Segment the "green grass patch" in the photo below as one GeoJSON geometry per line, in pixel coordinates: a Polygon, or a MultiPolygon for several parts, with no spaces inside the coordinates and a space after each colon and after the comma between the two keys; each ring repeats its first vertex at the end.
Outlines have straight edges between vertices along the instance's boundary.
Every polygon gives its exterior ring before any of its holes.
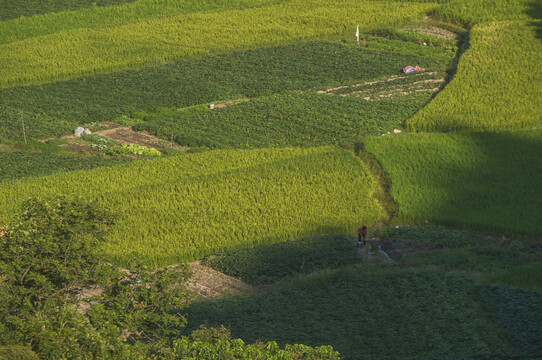
{"type": "Polygon", "coordinates": [[[25,16],[11,21],[4,21],[0,23],[0,44],[4,44],[47,35],[79,29],[94,29],[133,23],[155,18],[159,18],[192,13],[251,8],[285,1],[281,0],[185,0],[181,1],[171,0],[100,0],[96,1],[88,0],[28,0],[20,3],[13,0],[1,0],[6,11],[2,13],[4,20],[0,16],[0,21],[18,17],[20,15],[25,16]],[[44,14],[40,16],[27,17],[34,14],[44,14]]]}
{"type": "Polygon", "coordinates": [[[473,284],[459,275],[430,271],[415,272],[401,271],[371,272],[361,267],[346,267],[338,270],[319,272],[280,283],[277,290],[258,295],[233,297],[194,303],[187,310],[188,328],[197,328],[201,323],[222,324],[232,329],[232,335],[250,343],[259,340],[273,339],[281,345],[288,343],[301,343],[313,346],[329,343],[345,359],[451,359],[510,355],[514,350],[499,330],[482,310],[473,284]]]}
{"type": "Polygon", "coordinates": [[[410,129],[418,131],[441,131],[449,128],[471,130],[498,131],[512,128],[539,127],[542,123],[542,104],[540,97],[542,86],[542,78],[540,70],[542,66],[542,43],[540,39],[540,28],[542,22],[540,21],[500,22],[474,26],[470,33],[470,46],[461,57],[454,77],[442,92],[437,95],[433,101],[407,122],[410,129]]]}
{"type": "Polygon", "coordinates": [[[0,151],[0,182],[28,177],[36,177],[70,171],[91,169],[104,166],[121,165],[131,160],[129,159],[110,158],[99,156],[78,156],[71,154],[67,154],[52,152],[11,151],[0,151]]]}
{"type": "Polygon", "coordinates": [[[324,235],[267,245],[261,245],[250,248],[229,250],[206,257],[203,262],[217,270],[231,276],[235,276],[251,282],[267,282],[274,281],[297,274],[308,274],[321,269],[336,268],[361,262],[361,260],[351,239],[337,236],[324,235]]]}
{"type": "Polygon", "coordinates": [[[365,149],[376,157],[392,180],[392,195],[399,206],[399,221],[421,223],[429,222],[490,232],[497,235],[530,236],[542,234],[542,214],[540,210],[542,171],[539,157],[542,152],[542,130],[516,132],[459,134],[414,134],[402,136],[374,137],[365,139],[365,149]]]}
{"type": "Polygon", "coordinates": [[[444,1],[444,3],[435,10],[435,14],[441,17],[452,20],[471,26],[478,24],[502,21],[515,20],[521,20],[542,19],[542,9],[536,5],[536,1],[530,0],[481,0],[477,1],[461,0],[444,1]]]}
{"type": "Polygon", "coordinates": [[[331,148],[289,149],[280,150],[228,151],[210,151],[198,154],[143,161],[135,161],[125,165],[61,174],[39,178],[5,182],[0,184],[0,223],[7,224],[22,202],[31,196],[51,197],[56,195],[79,196],[96,201],[102,206],[113,209],[119,219],[111,230],[103,250],[112,260],[129,265],[133,259],[149,265],[161,265],[199,259],[206,255],[230,248],[252,246],[290,240],[321,233],[341,235],[352,233],[360,221],[370,224],[380,217],[380,206],[371,196],[376,184],[366,167],[352,152],[331,148]]]}
{"type": "Polygon", "coordinates": [[[486,279],[489,283],[505,285],[515,288],[522,288],[540,292],[542,293],[542,263],[536,263],[521,264],[515,267],[501,270],[487,276],[486,279]]]}
{"type": "Polygon", "coordinates": [[[81,28],[9,43],[0,46],[0,87],[34,84],[40,84],[88,75],[144,66],[151,64],[163,64],[183,58],[297,42],[304,40],[340,36],[347,33],[352,37],[358,23],[363,31],[404,22],[427,12],[436,6],[432,3],[422,3],[340,0],[330,3],[324,0],[292,0],[287,2],[245,9],[233,9],[211,12],[200,12],[148,19],[136,22],[97,28],[81,28]]]}
{"type": "Polygon", "coordinates": [[[98,7],[123,4],[135,1],[136,0],[27,0],[23,1],[13,0],[3,0],[0,4],[0,21],[4,21],[21,17],[29,17],[42,14],[66,11],[73,11],[85,8],[98,7]]]}
{"type": "Polygon", "coordinates": [[[448,229],[442,226],[436,225],[428,225],[426,226],[407,226],[387,227],[378,231],[375,235],[382,239],[402,239],[435,244],[441,244],[447,247],[452,248],[471,246],[480,242],[466,230],[448,229]]]}
{"type": "Polygon", "coordinates": [[[521,265],[536,260],[537,253],[531,253],[500,245],[493,246],[481,246],[465,248],[449,249],[423,252],[407,256],[403,261],[404,265],[418,267],[433,266],[437,266],[449,271],[463,271],[479,273],[484,278],[503,271],[511,271],[521,265]]]}
{"type": "MultiPolygon", "coordinates": [[[[403,41],[389,41],[390,51],[374,49],[327,41],[316,41],[205,57],[201,59],[182,60],[165,66],[148,67],[135,71],[125,71],[109,74],[99,75],[46,85],[0,89],[0,141],[7,142],[18,140],[23,141],[21,116],[26,124],[26,135],[30,138],[42,138],[62,135],[71,131],[77,126],[102,121],[116,121],[131,125],[141,122],[145,116],[162,108],[183,108],[175,116],[197,115],[191,113],[205,111],[205,104],[248,97],[252,98],[315,88],[322,89],[386,79],[394,75],[400,75],[401,68],[406,64],[417,64],[443,77],[452,59],[445,49],[426,47],[412,44],[406,50],[403,41]]],[[[382,110],[374,110],[378,115],[377,123],[388,121],[394,124],[413,114],[425,102],[417,100],[387,106],[390,113],[382,114],[382,110]]],[[[360,111],[349,109],[357,102],[345,100],[343,105],[335,98],[333,113],[344,113],[351,118],[360,115],[360,111]],[[348,104],[346,109],[336,108],[348,104]]],[[[318,102],[333,100],[313,97],[317,104],[305,104],[309,100],[301,97],[302,105],[319,108],[318,102]]],[[[366,114],[371,105],[361,102],[362,113],[366,114]]],[[[398,79],[391,84],[402,81],[402,86],[407,86],[412,76],[405,80],[398,79]]],[[[247,103],[247,111],[259,111],[251,109],[247,103]]],[[[356,123],[363,123],[361,119],[354,119],[356,123]]],[[[385,91],[384,87],[380,85],[379,90],[385,91]]],[[[166,135],[170,140],[171,132],[166,135]]]]}

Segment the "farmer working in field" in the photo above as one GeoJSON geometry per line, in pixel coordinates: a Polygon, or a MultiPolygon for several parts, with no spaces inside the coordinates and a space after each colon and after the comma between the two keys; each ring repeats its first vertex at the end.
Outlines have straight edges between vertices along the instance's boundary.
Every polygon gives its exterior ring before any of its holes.
{"type": "Polygon", "coordinates": [[[363,225],[358,228],[358,247],[362,245],[362,242],[364,246],[366,243],[366,236],[368,231],[366,226],[364,225],[363,225]]]}

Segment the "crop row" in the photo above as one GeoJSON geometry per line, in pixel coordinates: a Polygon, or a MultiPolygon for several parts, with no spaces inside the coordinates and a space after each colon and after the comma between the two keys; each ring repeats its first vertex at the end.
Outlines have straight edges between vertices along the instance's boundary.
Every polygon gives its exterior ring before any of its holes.
{"type": "MultiPolygon", "coordinates": [[[[149,19],[205,11],[214,11],[249,8],[280,2],[282,0],[185,0],[181,1],[171,0],[99,0],[93,3],[88,0],[28,0],[12,4],[8,3],[4,5],[6,9],[0,16],[12,18],[18,18],[13,20],[0,22],[0,45],[39,36],[85,28],[100,28],[135,22],[149,19]],[[31,13],[44,15],[27,17],[31,13]]],[[[4,3],[13,0],[3,0],[4,3]]]]}
{"type": "MultiPolygon", "coordinates": [[[[94,6],[103,7],[101,6],[115,5],[129,2],[135,0],[98,0],[92,2],[88,0],[27,0],[23,1],[13,0],[3,0],[0,6],[0,21],[4,21],[21,17],[28,17],[42,14],[66,11],[72,11],[94,6]]],[[[1,30],[0,33],[4,34],[1,30]]]]}
{"type": "Polygon", "coordinates": [[[396,128],[402,128],[404,122],[430,100],[431,93],[424,92],[379,98],[375,101],[370,101],[358,96],[347,96],[319,94],[315,91],[308,91],[303,93],[295,92],[261,98],[244,102],[225,108],[191,114],[186,114],[181,111],[165,111],[144,118],[142,123],[133,127],[138,130],[147,130],[156,135],[164,137],[172,137],[176,142],[190,147],[201,146],[212,148],[248,148],[298,146],[342,145],[353,144],[362,136],[392,131],[396,128]]]}
{"type": "Polygon", "coordinates": [[[518,132],[458,134],[422,134],[366,138],[365,149],[375,155],[392,180],[392,195],[399,205],[399,218],[406,222],[430,222],[465,227],[507,235],[513,234],[542,235],[542,213],[540,209],[542,174],[542,163],[539,158],[542,151],[542,130],[518,132]]]}
{"type": "Polygon", "coordinates": [[[158,108],[182,108],[194,105],[247,97],[256,97],[298,90],[333,87],[384,79],[399,74],[403,64],[415,64],[442,74],[452,59],[443,49],[387,40],[373,46],[373,42],[368,43],[369,48],[327,41],[308,42],[205,57],[201,59],[184,59],[165,66],[149,67],[137,70],[98,75],[38,86],[17,87],[0,89],[0,137],[2,142],[23,141],[22,116],[26,127],[26,136],[30,138],[43,138],[62,135],[82,124],[114,120],[122,115],[137,117],[141,114],[154,112],[158,108]],[[386,46],[388,50],[380,50],[377,46],[386,46]]]}
{"type": "Polygon", "coordinates": [[[85,156],[78,156],[61,153],[22,151],[0,151],[0,182],[26,177],[36,177],[61,172],[88,169],[104,166],[119,165],[130,161],[130,159],[108,158],[96,156],[89,157],[85,156]]]}
{"type": "MultiPolygon", "coordinates": [[[[474,355],[478,358],[495,358],[512,354],[515,349],[482,309],[472,282],[457,274],[432,271],[411,271],[383,270],[371,272],[360,266],[318,272],[280,283],[276,290],[249,296],[227,297],[212,301],[195,302],[186,309],[188,324],[187,330],[196,328],[203,323],[213,324],[220,323],[231,329],[233,336],[242,338],[248,342],[272,339],[283,345],[289,342],[301,343],[309,345],[329,344],[346,359],[468,359],[474,355]]],[[[521,324],[535,325],[536,321],[521,318],[521,324]]],[[[539,328],[526,339],[534,340],[536,335],[540,336],[539,328]]],[[[526,304],[519,299],[513,304],[522,305],[526,304]]],[[[540,309],[540,301],[532,309],[540,309]]]]}
{"type": "Polygon", "coordinates": [[[358,23],[363,30],[402,22],[417,17],[435,6],[430,3],[422,3],[340,0],[330,3],[324,0],[294,0],[284,3],[245,9],[236,9],[217,12],[203,12],[149,19],[133,23],[94,29],[77,29],[0,45],[0,87],[51,82],[80,76],[170,62],[184,57],[201,56],[206,54],[262,47],[348,33],[352,37],[358,23]]]}
{"type": "Polygon", "coordinates": [[[109,235],[104,251],[114,260],[125,263],[135,256],[150,264],[157,265],[197,259],[210,253],[229,248],[276,242],[321,233],[345,234],[354,232],[358,223],[363,222],[369,224],[379,218],[380,206],[371,196],[375,183],[365,166],[351,152],[328,148],[305,149],[217,151],[171,158],[133,162],[126,165],[74,172],[39,178],[0,183],[0,223],[7,223],[21,202],[30,196],[80,195],[88,199],[94,199],[102,205],[113,209],[119,218],[109,235]]]}
{"type": "Polygon", "coordinates": [[[470,47],[462,56],[453,79],[446,87],[430,104],[407,122],[410,129],[418,131],[444,130],[449,128],[460,129],[497,131],[509,128],[530,127],[542,124],[542,104],[540,97],[542,86],[541,60],[542,44],[538,38],[538,30],[542,25],[542,21],[500,22],[474,26],[470,34],[470,47]]]}

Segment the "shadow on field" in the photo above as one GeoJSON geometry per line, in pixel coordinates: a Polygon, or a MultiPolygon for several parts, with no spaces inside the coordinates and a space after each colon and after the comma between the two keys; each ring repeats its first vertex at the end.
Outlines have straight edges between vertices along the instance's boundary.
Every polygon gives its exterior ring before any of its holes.
{"type": "MultiPolygon", "coordinates": [[[[542,20],[542,2],[538,0],[532,0],[529,5],[529,9],[527,11],[527,15],[528,15],[534,20],[542,20]]],[[[537,38],[542,40],[542,21],[538,21],[536,22],[532,22],[532,24],[536,29],[536,34],[537,38]]]]}
{"type": "Polygon", "coordinates": [[[434,142],[433,147],[423,149],[428,156],[430,151],[436,152],[425,167],[419,167],[417,177],[421,182],[409,185],[423,192],[415,196],[420,200],[413,212],[426,215],[429,221],[448,225],[463,226],[497,235],[515,236],[524,235],[530,238],[542,235],[542,167],[540,156],[542,149],[542,130],[494,133],[480,133],[453,135],[450,142],[434,142]],[[424,192],[432,199],[423,200],[424,192]],[[438,149],[446,143],[448,148],[438,149]]]}

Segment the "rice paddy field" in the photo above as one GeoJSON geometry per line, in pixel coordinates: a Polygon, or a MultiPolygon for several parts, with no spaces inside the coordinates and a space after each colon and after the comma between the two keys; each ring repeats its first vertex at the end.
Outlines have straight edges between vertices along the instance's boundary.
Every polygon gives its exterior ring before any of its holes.
{"type": "Polygon", "coordinates": [[[330,345],[345,359],[499,359],[542,358],[542,297],[540,251],[542,237],[542,7],[535,0],[129,0],[96,0],[26,1],[0,0],[0,234],[13,222],[21,204],[31,196],[79,198],[113,212],[115,220],[98,251],[111,263],[128,268],[153,268],[196,261],[255,287],[253,292],[208,299],[198,298],[186,309],[187,324],[179,337],[204,324],[228,327],[234,337],[257,345],[264,341],[276,341],[281,348],[293,343],[315,347],[330,345]],[[369,226],[369,245],[355,248],[356,230],[362,224],[369,226]],[[78,138],[72,133],[79,125],[96,135],[78,138]],[[415,72],[403,73],[405,66],[419,66],[415,72]]]}

